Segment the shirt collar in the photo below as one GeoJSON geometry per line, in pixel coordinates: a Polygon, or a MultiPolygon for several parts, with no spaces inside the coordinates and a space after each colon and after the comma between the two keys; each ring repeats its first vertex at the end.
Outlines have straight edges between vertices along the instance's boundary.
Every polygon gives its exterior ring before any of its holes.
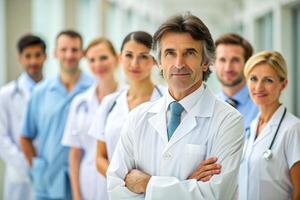
{"type": "MultiPolygon", "coordinates": [[[[192,93],[185,97],[181,100],[179,102],[183,107],[186,112],[190,112],[192,108],[199,100],[203,93],[204,89],[206,86],[203,82],[200,87],[192,93]]],[[[176,101],[170,94],[168,91],[167,96],[167,103],[166,110],[168,110],[169,104],[174,101],[176,101]]]]}
{"type": "MultiPolygon", "coordinates": [[[[82,72],[81,71],[80,76],[72,92],[75,91],[88,88],[91,84],[94,81],[91,81],[91,77],[82,72]]],[[[53,78],[55,79],[51,81],[50,86],[50,90],[61,90],[62,88],[66,90],[65,86],[62,83],[59,75],[57,75],[53,78]]]]}
{"type": "Polygon", "coordinates": [[[23,72],[20,76],[18,80],[19,81],[19,85],[20,87],[24,87],[25,90],[29,92],[32,91],[33,87],[37,84],[36,83],[26,72],[23,72]]]}
{"type": "MultiPolygon", "coordinates": [[[[238,104],[242,104],[240,105],[247,103],[247,99],[249,98],[249,92],[247,86],[248,85],[244,85],[244,87],[234,95],[230,98],[232,98],[238,102],[238,104]]],[[[223,101],[226,101],[229,97],[222,91],[220,96],[223,101]]]]}

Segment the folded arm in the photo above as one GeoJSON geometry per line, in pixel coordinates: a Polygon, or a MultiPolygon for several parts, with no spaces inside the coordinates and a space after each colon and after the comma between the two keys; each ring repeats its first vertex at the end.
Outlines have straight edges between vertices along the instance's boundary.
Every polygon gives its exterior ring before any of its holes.
{"type": "Polygon", "coordinates": [[[144,174],[139,174],[139,172],[131,171],[136,165],[133,154],[134,142],[131,131],[132,126],[130,130],[127,124],[131,124],[130,121],[126,123],[118,145],[107,174],[108,180],[108,191],[111,199],[139,198],[154,199],[232,199],[236,196],[237,185],[236,181],[239,167],[240,157],[242,152],[243,142],[243,123],[242,118],[238,115],[227,116],[227,117],[219,128],[216,139],[214,138],[211,154],[212,155],[218,158],[218,162],[222,167],[222,173],[216,176],[212,177],[210,181],[204,183],[200,180],[204,170],[200,166],[195,172],[197,173],[191,173],[190,179],[181,181],[176,177],[156,176],[152,176],[144,174]],[[133,173],[141,179],[131,180],[132,185],[129,185],[130,181],[129,180],[131,174],[129,172],[133,173]],[[146,185],[146,193],[144,193],[144,185],[146,185]],[[200,167],[203,170],[199,174],[200,167]]]}

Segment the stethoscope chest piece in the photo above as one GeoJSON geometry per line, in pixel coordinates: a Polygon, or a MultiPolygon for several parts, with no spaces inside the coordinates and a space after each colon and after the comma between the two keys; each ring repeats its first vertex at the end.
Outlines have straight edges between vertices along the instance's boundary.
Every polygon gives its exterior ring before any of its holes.
{"type": "Polygon", "coordinates": [[[269,148],[268,150],[266,150],[263,154],[264,159],[268,161],[269,160],[272,158],[272,152],[269,148]]]}

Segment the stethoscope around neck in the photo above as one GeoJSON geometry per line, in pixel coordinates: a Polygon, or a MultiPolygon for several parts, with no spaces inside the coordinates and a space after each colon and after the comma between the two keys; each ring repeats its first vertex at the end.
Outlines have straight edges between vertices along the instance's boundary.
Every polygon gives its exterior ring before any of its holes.
{"type": "MultiPolygon", "coordinates": [[[[83,110],[85,114],[89,112],[88,102],[85,100],[81,102],[77,105],[75,112],[76,112],[77,115],[81,110],[83,110]]],[[[122,93],[123,90],[121,90],[117,96],[108,112],[109,114],[112,111],[116,104],[116,100],[118,96],[122,93]]],[[[158,86],[154,85],[156,86],[154,86],[160,97],[164,96],[163,95],[162,91],[160,90],[158,86]]]]}
{"type": "Polygon", "coordinates": [[[20,87],[19,82],[19,78],[21,77],[19,77],[14,81],[15,83],[14,87],[11,97],[14,98],[16,97],[14,96],[20,95],[22,98],[24,95],[24,94],[20,87]]]}
{"type": "MultiPolygon", "coordinates": [[[[282,115],[276,130],[271,142],[268,148],[268,149],[263,152],[263,158],[267,161],[269,161],[272,157],[273,156],[272,149],[273,146],[279,130],[283,120],[286,114],[287,110],[288,109],[284,108],[284,111],[282,115]]],[[[250,128],[249,126],[246,130],[246,134],[248,132],[249,136],[250,134],[250,128]]],[[[244,153],[246,152],[243,152],[243,156],[244,158],[244,153]]]]}

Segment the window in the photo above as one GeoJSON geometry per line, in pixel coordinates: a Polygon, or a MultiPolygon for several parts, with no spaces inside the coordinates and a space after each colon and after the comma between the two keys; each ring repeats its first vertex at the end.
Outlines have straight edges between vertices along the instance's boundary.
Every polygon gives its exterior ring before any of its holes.
{"type": "Polygon", "coordinates": [[[273,47],[273,13],[271,12],[257,19],[256,26],[256,34],[255,39],[256,37],[256,46],[258,51],[267,50],[271,50],[273,47]]]}

